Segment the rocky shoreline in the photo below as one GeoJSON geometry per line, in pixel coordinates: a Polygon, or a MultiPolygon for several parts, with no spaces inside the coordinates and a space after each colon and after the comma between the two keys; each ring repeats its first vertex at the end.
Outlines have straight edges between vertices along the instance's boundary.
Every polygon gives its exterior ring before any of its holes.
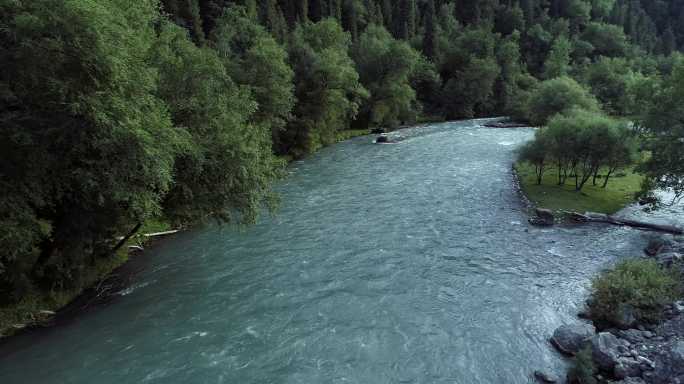
{"type": "MultiPolygon", "coordinates": [[[[662,320],[656,324],[639,323],[628,307],[621,315],[620,323],[614,328],[597,330],[591,322],[591,313],[587,310],[579,313],[578,317],[584,320],[577,323],[564,325],[555,330],[550,342],[558,351],[568,356],[574,356],[587,347],[591,347],[591,360],[598,371],[593,375],[596,383],[631,384],[673,384],[684,383],[684,301],[677,301],[662,307],[662,320]]],[[[684,266],[681,262],[684,254],[684,239],[663,235],[652,240],[646,248],[644,257],[654,259],[663,267],[684,270],[684,266]]],[[[539,382],[548,383],[560,383],[565,381],[543,372],[537,371],[534,375],[539,382]]],[[[591,306],[589,298],[587,307],[591,306]]]]}

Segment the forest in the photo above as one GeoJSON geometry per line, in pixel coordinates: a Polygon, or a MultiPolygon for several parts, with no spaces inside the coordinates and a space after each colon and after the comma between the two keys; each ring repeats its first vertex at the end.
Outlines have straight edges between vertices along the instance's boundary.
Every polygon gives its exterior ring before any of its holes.
{"type": "MultiPolygon", "coordinates": [[[[336,141],[339,133],[350,129],[393,128],[417,122],[504,115],[539,126],[549,125],[549,132],[588,132],[574,128],[579,122],[603,130],[596,137],[613,140],[613,152],[566,157],[526,151],[539,170],[556,165],[561,175],[573,161],[585,168],[575,180],[579,189],[597,173],[598,166],[616,168],[633,157],[634,141],[622,139],[624,135],[641,135],[640,145],[652,154],[642,168],[650,187],[669,187],[684,193],[684,156],[679,139],[684,131],[684,64],[678,52],[684,45],[684,0],[268,0],[264,1],[180,0],[0,0],[0,195],[0,304],[14,303],[34,291],[51,292],[82,286],[84,272],[100,259],[110,257],[149,220],[163,220],[175,226],[188,226],[208,220],[237,224],[253,224],[264,209],[274,212],[280,202],[271,185],[283,176],[287,159],[298,159],[336,141]]],[[[595,141],[587,135],[581,148],[595,148],[595,141]]]]}

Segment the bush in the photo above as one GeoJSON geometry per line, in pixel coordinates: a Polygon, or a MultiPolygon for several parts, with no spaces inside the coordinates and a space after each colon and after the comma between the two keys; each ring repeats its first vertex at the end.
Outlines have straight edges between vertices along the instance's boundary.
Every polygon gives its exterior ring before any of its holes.
{"type": "Polygon", "coordinates": [[[587,90],[574,80],[568,77],[558,77],[541,83],[531,96],[529,103],[529,116],[528,120],[534,125],[539,126],[545,125],[553,116],[560,113],[564,113],[577,108],[589,111],[599,111],[599,104],[595,97],[587,90]]]}
{"type": "Polygon", "coordinates": [[[590,304],[590,308],[593,320],[599,324],[612,325],[619,324],[620,317],[625,308],[631,308],[637,321],[652,322],[659,320],[662,314],[662,306],[678,298],[682,291],[680,274],[672,270],[663,268],[652,260],[633,259],[621,262],[613,269],[603,273],[592,282],[593,298],[590,304]]]}
{"type": "Polygon", "coordinates": [[[568,384],[596,384],[597,382],[594,376],[596,369],[592,359],[592,351],[591,346],[587,346],[576,355],[573,365],[568,373],[568,384]]]}

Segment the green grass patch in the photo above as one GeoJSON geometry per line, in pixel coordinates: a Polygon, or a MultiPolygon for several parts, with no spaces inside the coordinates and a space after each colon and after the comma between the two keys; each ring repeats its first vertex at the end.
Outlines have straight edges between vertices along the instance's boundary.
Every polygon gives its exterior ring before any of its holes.
{"type": "Polygon", "coordinates": [[[561,186],[557,185],[557,170],[549,169],[545,172],[542,184],[537,186],[534,167],[525,163],[516,163],[515,168],[519,177],[522,190],[531,202],[538,207],[557,211],[561,210],[578,212],[582,213],[587,211],[611,214],[616,212],[634,201],[636,192],[640,191],[643,179],[642,175],[635,173],[631,169],[624,172],[622,176],[619,171],[617,176],[611,177],[606,188],[602,188],[603,178],[597,180],[597,186],[593,186],[591,180],[586,184],[582,191],[575,191],[574,178],[568,178],[566,185],[561,186]]]}
{"type": "Polygon", "coordinates": [[[132,238],[115,254],[107,258],[99,258],[89,267],[85,269],[81,287],[57,291],[49,292],[34,290],[25,295],[19,302],[6,306],[0,307],[0,337],[10,336],[24,327],[41,323],[49,319],[52,315],[41,311],[56,311],[70,303],[88,288],[93,286],[107,277],[112,271],[126,263],[129,259],[128,245],[144,245],[148,240],[141,234],[167,231],[171,229],[169,224],[159,219],[151,219],[145,223],[137,235],[132,238]]]}

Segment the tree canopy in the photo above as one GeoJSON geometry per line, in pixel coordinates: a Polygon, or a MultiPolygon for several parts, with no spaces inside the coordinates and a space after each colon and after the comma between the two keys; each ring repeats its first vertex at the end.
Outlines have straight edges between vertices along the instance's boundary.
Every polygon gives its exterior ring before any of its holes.
{"type": "Polygon", "coordinates": [[[544,169],[564,155],[543,152],[561,138],[592,147],[590,155],[575,147],[575,159],[561,170],[577,171],[579,186],[599,162],[601,170],[619,169],[633,160],[634,144],[623,123],[603,114],[633,116],[649,160],[641,168],[652,185],[682,194],[682,109],[678,102],[684,95],[684,68],[679,52],[684,44],[683,1],[615,0],[397,0],[110,0],[0,0],[0,148],[3,154],[0,171],[0,297],[14,300],[30,289],[57,289],[80,284],[80,277],[94,259],[109,256],[147,220],[159,218],[182,226],[213,218],[221,222],[253,223],[264,207],[273,207],[277,201],[270,185],[282,175],[283,158],[299,158],[335,141],[340,131],[352,128],[391,127],[421,119],[442,120],[506,114],[547,128],[524,152],[524,157],[544,169]]]}

